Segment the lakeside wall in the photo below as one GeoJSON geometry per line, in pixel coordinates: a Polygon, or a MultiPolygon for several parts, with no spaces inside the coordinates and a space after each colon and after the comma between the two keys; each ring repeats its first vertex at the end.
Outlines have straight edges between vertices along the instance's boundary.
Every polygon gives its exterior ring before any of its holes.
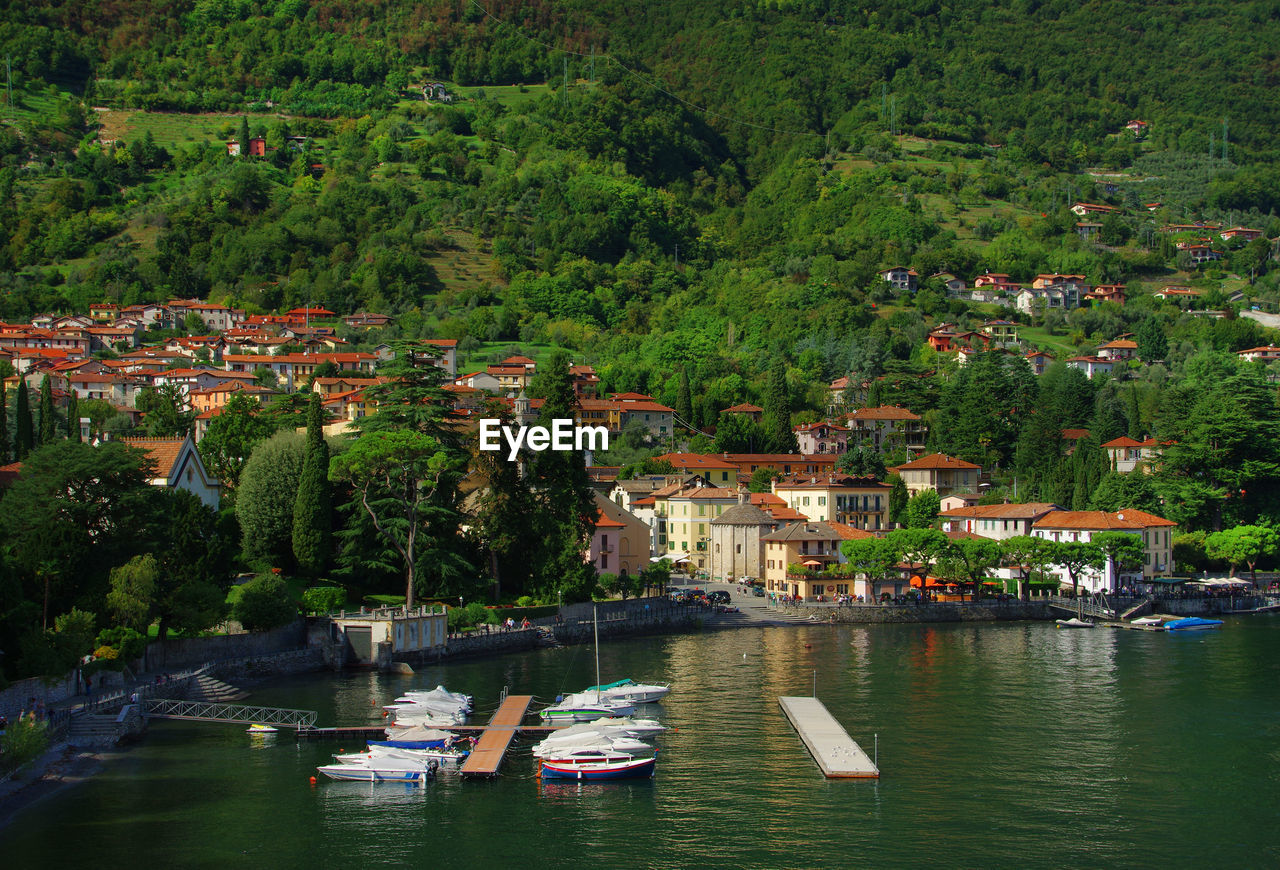
{"type": "Polygon", "coordinates": [[[267,631],[199,638],[180,638],[149,644],[142,660],[142,672],[148,673],[181,671],[207,663],[269,655],[308,646],[306,620],[299,618],[289,625],[267,631]]]}

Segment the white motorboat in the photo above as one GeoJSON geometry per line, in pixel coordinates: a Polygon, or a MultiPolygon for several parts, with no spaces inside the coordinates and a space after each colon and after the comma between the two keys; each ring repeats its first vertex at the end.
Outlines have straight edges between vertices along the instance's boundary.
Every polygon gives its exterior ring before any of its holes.
{"type": "Polygon", "coordinates": [[[404,693],[404,698],[420,700],[431,700],[451,704],[465,709],[466,712],[471,712],[473,704],[473,696],[451,692],[439,684],[434,690],[412,690],[404,693]]]}
{"type": "Polygon", "coordinates": [[[425,708],[412,705],[408,705],[387,711],[394,716],[393,724],[397,726],[424,726],[430,728],[446,728],[451,726],[464,724],[466,720],[466,714],[459,712],[449,712],[425,708]]]}
{"type": "Polygon", "coordinates": [[[1067,620],[1060,619],[1055,622],[1058,628],[1095,628],[1095,623],[1083,620],[1074,617],[1067,620]]]}
{"type": "Polygon", "coordinates": [[[581,732],[567,735],[554,734],[534,746],[531,751],[535,757],[561,759],[572,757],[580,753],[636,754],[651,751],[652,747],[647,743],[632,737],[621,736],[611,737],[599,732],[581,732]]]}
{"type": "Polygon", "coordinates": [[[391,756],[376,756],[362,759],[358,762],[347,763],[339,762],[329,765],[318,766],[318,771],[335,780],[349,780],[371,782],[412,782],[425,784],[426,780],[433,776],[438,768],[437,763],[391,756]]]}
{"type": "Polygon", "coordinates": [[[334,755],[335,762],[346,764],[365,764],[385,758],[396,758],[423,763],[435,763],[439,769],[457,769],[470,754],[469,750],[457,748],[408,749],[371,744],[365,752],[334,755]]]}
{"type": "Polygon", "coordinates": [[[1163,625],[1164,620],[1163,618],[1152,616],[1147,616],[1134,619],[1131,622],[1132,625],[1139,626],[1155,627],[1163,625]]]}
{"type": "Polygon", "coordinates": [[[558,698],[557,703],[539,712],[540,718],[550,722],[588,722],[599,718],[629,716],[635,712],[635,706],[627,702],[597,698],[596,693],[578,693],[558,698]]]}
{"type": "Polygon", "coordinates": [[[617,734],[640,738],[660,733],[668,729],[656,720],[652,719],[639,719],[628,717],[613,717],[615,718],[598,719],[591,722],[590,727],[610,735],[617,734]]]}
{"type": "Polygon", "coordinates": [[[648,684],[641,684],[631,679],[627,678],[610,684],[588,687],[583,694],[597,692],[604,698],[621,700],[636,703],[649,703],[658,701],[670,692],[670,687],[666,685],[648,684]]]}

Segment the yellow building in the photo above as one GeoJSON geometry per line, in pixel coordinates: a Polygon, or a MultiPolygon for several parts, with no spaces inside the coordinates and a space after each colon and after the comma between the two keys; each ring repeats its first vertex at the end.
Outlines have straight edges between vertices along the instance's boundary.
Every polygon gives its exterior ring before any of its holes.
{"type": "Polygon", "coordinates": [[[774,480],[772,487],[774,494],[784,499],[788,506],[811,519],[820,522],[833,521],[849,525],[857,529],[876,530],[889,528],[889,501],[890,485],[874,479],[829,473],[824,475],[796,476],[774,480]]]}
{"type": "Polygon", "coordinates": [[[655,491],[655,513],[664,520],[666,531],[666,555],[677,561],[687,555],[690,569],[705,571],[710,568],[711,541],[711,521],[720,516],[724,511],[738,503],[738,490],[724,487],[692,486],[684,485],[669,494],[658,495],[664,490],[655,491]]]}

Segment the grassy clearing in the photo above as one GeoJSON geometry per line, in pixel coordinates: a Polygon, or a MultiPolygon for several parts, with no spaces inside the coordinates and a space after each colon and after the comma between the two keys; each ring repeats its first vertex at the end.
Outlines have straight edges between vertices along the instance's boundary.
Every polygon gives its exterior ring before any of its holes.
{"type": "Polygon", "coordinates": [[[540,366],[557,350],[564,350],[573,354],[571,349],[548,343],[530,343],[514,341],[503,342],[483,342],[479,349],[460,356],[458,367],[460,372],[481,369],[488,365],[497,363],[514,355],[521,355],[532,359],[540,366]]]}
{"type": "MultiPolygon", "coordinates": [[[[201,114],[163,113],[128,110],[99,109],[97,115],[101,127],[99,138],[104,141],[120,140],[133,141],[149,131],[157,144],[167,148],[190,145],[203,141],[225,141],[236,137],[242,115],[217,113],[201,114]],[[228,125],[232,132],[225,132],[228,125]]],[[[262,123],[272,125],[283,119],[282,115],[245,113],[251,129],[262,123]]]]}
{"type": "Polygon", "coordinates": [[[1042,327],[1035,327],[1023,325],[1019,327],[1019,337],[1030,344],[1043,348],[1052,354],[1057,360],[1064,360],[1069,357],[1079,355],[1082,350],[1077,346],[1072,344],[1068,336],[1060,335],[1051,335],[1042,327]]]}
{"type": "Polygon", "coordinates": [[[480,240],[472,234],[463,230],[449,229],[448,234],[454,243],[452,248],[431,253],[428,258],[437,275],[447,289],[455,291],[479,288],[483,285],[501,286],[503,283],[496,270],[496,265],[492,254],[482,249],[480,240]]]}

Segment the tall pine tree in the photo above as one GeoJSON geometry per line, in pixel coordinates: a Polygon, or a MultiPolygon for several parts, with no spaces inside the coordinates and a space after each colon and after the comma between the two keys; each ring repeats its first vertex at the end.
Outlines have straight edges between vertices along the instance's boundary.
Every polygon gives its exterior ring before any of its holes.
{"type": "Polygon", "coordinates": [[[29,454],[34,446],[34,434],[33,423],[30,405],[29,391],[25,379],[19,379],[18,390],[15,406],[15,459],[22,460],[29,454]]]}
{"type": "Polygon", "coordinates": [[[292,539],[293,552],[301,568],[311,574],[320,575],[327,565],[330,548],[332,495],[329,477],[329,449],[324,439],[323,428],[324,417],[321,396],[318,392],[312,392],[308,411],[307,438],[302,470],[295,500],[292,539]]]}
{"type": "Polygon", "coordinates": [[[38,430],[39,444],[43,445],[53,443],[56,433],[56,423],[51,383],[47,375],[42,380],[40,392],[39,414],[38,418],[39,424],[38,430]]]}

